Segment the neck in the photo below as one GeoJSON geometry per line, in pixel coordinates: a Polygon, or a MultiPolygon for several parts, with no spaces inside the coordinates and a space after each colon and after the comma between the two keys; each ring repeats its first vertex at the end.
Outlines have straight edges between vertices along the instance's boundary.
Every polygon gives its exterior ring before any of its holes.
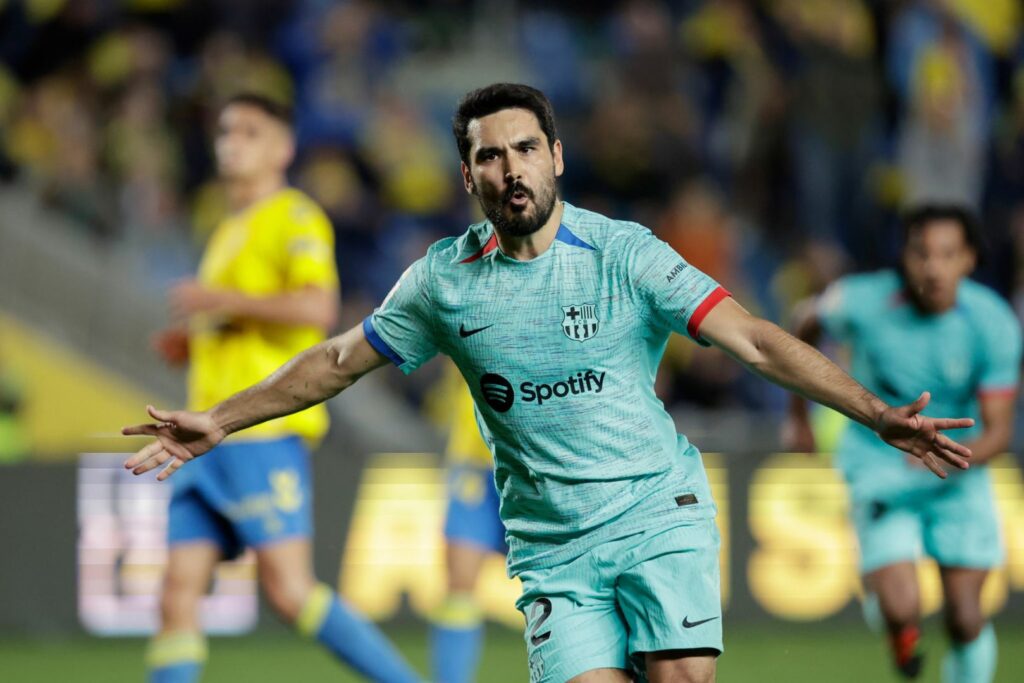
{"type": "Polygon", "coordinates": [[[561,222],[564,209],[564,203],[559,199],[545,224],[538,231],[526,236],[512,236],[503,234],[496,230],[498,244],[504,254],[516,260],[523,261],[531,260],[542,254],[550,247],[554,240],[561,222]]]}
{"type": "Polygon", "coordinates": [[[284,176],[276,175],[261,177],[257,179],[233,180],[228,180],[226,186],[228,198],[232,211],[237,212],[245,209],[257,202],[273,194],[285,186],[284,176]]]}

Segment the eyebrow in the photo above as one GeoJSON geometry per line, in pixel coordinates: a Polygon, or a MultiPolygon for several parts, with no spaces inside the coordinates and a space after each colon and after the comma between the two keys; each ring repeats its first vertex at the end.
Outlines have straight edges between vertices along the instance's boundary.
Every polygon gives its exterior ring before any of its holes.
{"type": "Polygon", "coordinates": [[[520,147],[528,145],[540,146],[540,139],[535,136],[529,136],[518,141],[513,144],[514,147],[520,147]]]}

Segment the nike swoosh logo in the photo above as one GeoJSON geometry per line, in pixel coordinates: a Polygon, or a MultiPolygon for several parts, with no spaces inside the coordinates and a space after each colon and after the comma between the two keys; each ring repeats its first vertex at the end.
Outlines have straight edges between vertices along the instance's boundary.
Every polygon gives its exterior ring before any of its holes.
{"type": "Polygon", "coordinates": [[[459,331],[460,337],[464,338],[469,337],[480,332],[490,328],[493,324],[487,326],[474,329],[470,330],[465,329],[464,324],[461,324],[459,331]]]}
{"type": "Polygon", "coordinates": [[[718,618],[717,616],[691,622],[688,619],[688,617],[684,617],[682,624],[683,627],[689,629],[703,624],[709,622],[718,618]]]}

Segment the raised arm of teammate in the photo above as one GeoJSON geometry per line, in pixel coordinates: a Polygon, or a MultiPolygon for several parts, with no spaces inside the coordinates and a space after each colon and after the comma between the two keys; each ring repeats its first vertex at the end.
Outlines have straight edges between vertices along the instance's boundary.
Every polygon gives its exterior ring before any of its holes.
{"type": "Polygon", "coordinates": [[[931,399],[927,391],[912,403],[899,407],[890,406],[866,389],[814,348],[790,335],[774,324],[751,315],[733,299],[727,298],[711,310],[700,325],[699,334],[728,353],[757,374],[789,390],[834,409],[874,430],[886,443],[912,454],[940,478],[947,477],[940,460],[962,469],[967,469],[971,450],[940,433],[944,430],[971,427],[974,423],[973,419],[931,418],[919,414],[931,399]]]}
{"type": "Polygon", "coordinates": [[[1008,449],[1013,435],[1013,421],[1016,403],[1016,389],[1007,389],[1002,391],[982,392],[979,397],[980,414],[982,431],[978,437],[966,444],[972,451],[972,463],[983,464],[1008,449]]]}
{"type": "Polygon", "coordinates": [[[163,481],[186,462],[207,452],[230,434],[274,418],[290,414],[324,401],[349,387],[361,376],[388,362],[369,344],[361,326],[356,326],[345,333],[315,346],[298,355],[260,383],[236,394],[203,412],[157,410],[150,405],[148,412],[158,422],[126,427],[121,432],[126,435],[147,435],[156,437],[155,441],[144,447],[124,463],[125,467],[139,474],[167,464],[157,478],[163,481]]]}
{"type": "Polygon", "coordinates": [[[185,319],[197,313],[210,313],[231,318],[244,318],[289,325],[311,325],[328,331],[336,324],[338,309],[336,292],[322,287],[308,286],[289,292],[259,297],[246,294],[236,290],[210,288],[193,279],[186,279],[177,283],[170,292],[169,299],[172,315],[177,319],[185,319]]]}
{"type": "Polygon", "coordinates": [[[150,341],[151,347],[171,367],[182,367],[189,361],[189,334],[186,320],[196,313],[210,313],[230,318],[240,318],[287,325],[310,325],[329,332],[337,323],[338,311],[336,292],[321,287],[309,286],[290,292],[259,297],[244,294],[236,290],[218,290],[207,287],[192,278],[178,282],[170,291],[169,300],[172,318],[179,323],[152,334],[150,341]]]}

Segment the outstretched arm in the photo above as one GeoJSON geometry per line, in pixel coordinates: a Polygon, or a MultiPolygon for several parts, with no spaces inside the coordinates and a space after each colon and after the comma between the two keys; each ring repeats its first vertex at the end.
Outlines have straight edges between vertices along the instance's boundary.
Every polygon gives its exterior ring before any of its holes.
{"type": "Polygon", "coordinates": [[[699,334],[721,348],[759,375],[789,390],[834,409],[874,430],[888,443],[917,457],[939,477],[946,477],[939,459],[966,470],[970,450],[941,434],[942,430],[973,426],[972,419],[931,418],[919,415],[931,398],[926,392],[908,406],[891,407],[858,383],[818,351],[788,334],[774,324],[753,316],[731,298],[724,300],[708,313],[700,326],[699,334]]]}
{"type": "Polygon", "coordinates": [[[350,386],[361,376],[387,362],[367,341],[361,325],[313,347],[299,354],[260,383],[234,395],[203,412],[175,411],[162,411],[149,407],[149,414],[159,422],[128,427],[123,430],[124,435],[148,435],[156,437],[156,441],[146,446],[124,463],[138,475],[167,463],[157,479],[164,480],[186,462],[208,451],[230,434],[263,422],[302,410],[332,397],[350,386]]]}

